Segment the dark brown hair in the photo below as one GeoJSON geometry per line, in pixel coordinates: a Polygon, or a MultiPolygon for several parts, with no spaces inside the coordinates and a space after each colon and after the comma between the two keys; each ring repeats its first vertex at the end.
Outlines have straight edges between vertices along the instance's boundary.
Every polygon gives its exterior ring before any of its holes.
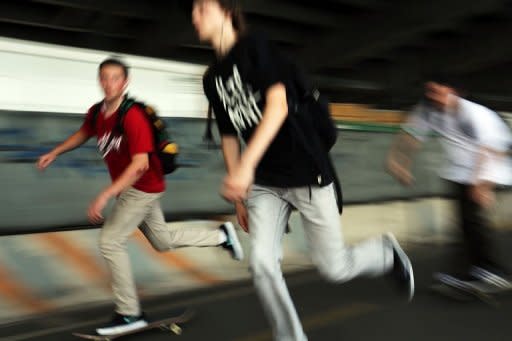
{"type": "Polygon", "coordinates": [[[241,35],[246,32],[246,24],[244,16],[240,5],[240,1],[236,0],[214,0],[219,3],[220,7],[231,14],[233,26],[237,33],[241,35]]]}
{"type": "Polygon", "coordinates": [[[129,67],[122,61],[118,58],[114,57],[109,57],[109,58],[103,61],[99,66],[98,71],[99,69],[99,73],[105,66],[109,66],[113,65],[114,66],[118,66],[122,68],[125,78],[128,78],[129,72],[129,67]]]}

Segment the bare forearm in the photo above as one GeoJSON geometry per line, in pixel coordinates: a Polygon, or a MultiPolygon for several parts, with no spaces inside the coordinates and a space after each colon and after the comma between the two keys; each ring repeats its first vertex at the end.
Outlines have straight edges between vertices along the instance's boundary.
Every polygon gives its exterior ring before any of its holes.
{"type": "Polygon", "coordinates": [[[395,162],[404,167],[408,169],[412,166],[412,160],[413,156],[420,147],[420,143],[413,137],[406,133],[401,132],[395,140],[388,154],[388,162],[395,162]]]}
{"type": "Polygon", "coordinates": [[[83,131],[79,130],[73,134],[69,137],[62,143],[55,147],[51,152],[55,154],[55,155],[59,155],[76,148],[85,143],[90,137],[83,131]]]}
{"type": "MultiPolygon", "coordinates": [[[[226,171],[230,175],[239,163],[240,159],[240,144],[237,136],[223,136],[222,139],[222,147],[225,165],[226,171]]],[[[243,206],[243,202],[239,201],[235,201],[235,209],[237,209],[237,215],[238,213],[239,205],[243,206]]],[[[245,222],[242,216],[239,216],[238,218],[241,225],[246,226],[245,222]]]]}
{"type": "Polygon", "coordinates": [[[224,159],[225,167],[228,174],[237,166],[240,160],[240,144],[237,136],[222,136],[222,148],[224,159]]]}

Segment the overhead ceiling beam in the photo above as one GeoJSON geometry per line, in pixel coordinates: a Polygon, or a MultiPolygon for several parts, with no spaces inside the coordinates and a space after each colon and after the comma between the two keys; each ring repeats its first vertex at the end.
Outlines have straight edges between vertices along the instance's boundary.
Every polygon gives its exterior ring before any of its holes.
{"type": "Polygon", "coordinates": [[[452,45],[452,53],[446,57],[446,63],[449,63],[451,72],[455,74],[464,74],[478,71],[509,60],[512,58],[512,44],[507,43],[512,35],[512,22],[510,19],[506,21],[498,23],[491,23],[474,31],[468,41],[455,41],[452,45]]]}
{"type": "Polygon", "coordinates": [[[343,5],[348,5],[361,8],[368,9],[374,9],[380,7],[383,3],[379,0],[329,0],[329,2],[333,3],[337,3],[343,5]]]}
{"type": "Polygon", "coordinates": [[[313,6],[308,6],[298,3],[285,3],[284,1],[266,0],[253,0],[244,2],[243,11],[249,14],[257,14],[269,17],[293,22],[313,26],[329,28],[335,28],[339,23],[341,14],[316,8],[313,6]]]}
{"type": "Polygon", "coordinates": [[[385,13],[380,13],[370,20],[348,21],[341,23],[335,31],[320,39],[306,45],[301,55],[303,60],[316,68],[340,65],[350,65],[362,59],[382,53],[394,47],[411,41],[429,31],[442,28],[451,27],[459,21],[474,15],[496,11],[504,6],[507,0],[453,0],[449,1],[439,0],[420,0],[414,1],[402,0],[393,3],[385,13]],[[389,20],[393,17],[401,19],[397,20],[389,20]]]}
{"type": "MultiPolygon", "coordinates": [[[[52,7],[45,5],[36,6],[17,1],[12,3],[0,2],[0,22],[7,22],[39,27],[43,27],[75,32],[92,33],[111,37],[130,38],[142,40],[150,39],[158,45],[163,42],[175,45],[190,45],[198,41],[194,32],[188,15],[182,12],[174,14],[174,18],[164,21],[152,21],[138,17],[139,23],[134,23],[133,19],[117,14],[109,14],[103,10],[93,11],[93,1],[80,2],[78,7],[77,3],[71,0],[64,1],[60,0],[35,0],[39,2],[52,3],[52,7]],[[57,3],[69,2],[72,7],[58,7],[57,3]]],[[[280,23],[276,20],[262,18],[261,16],[251,17],[251,24],[262,28],[272,40],[294,44],[302,44],[304,40],[310,38],[316,32],[299,28],[290,23],[280,23]]]]}
{"type": "Polygon", "coordinates": [[[187,47],[182,47],[165,44],[158,44],[151,42],[146,42],[117,37],[110,37],[93,33],[68,32],[39,27],[30,27],[7,23],[0,23],[0,31],[2,36],[26,40],[69,46],[107,51],[104,53],[117,53],[128,54],[183,61],[193,63],[207,64],[212,60],[213,56],[211,50],[187,47]]]}
{"type": "MultiPolygon", "coordinates": [[[[170,20],[178,12],[184,13],[184,6],[179,6],[179,1],[161,0],[144,1],[136,0],[111,0],[107,1],[101,0],[32,0],[36,2],[69,7],[84,10],[92,10],[124,16],[157,20],[170,20]]],[[[281,1],[269,0],[251,0],[244,3],[243,11],[249,14],[257,14],[280,19],[291,20],[296,22],[315,26],[334,27],[338,23],[339,17],[339,13],[334,13],[316,8],[311,6],[306,6],[299,4],[288,4],[281,1]]],[[[190,13],[186,13],[188,22],[190,25],[190,13]]]]}
{"type": "Polygon", "coordinates": [[[94,11],[133,18],[156,20],[172,20],[179,14],[177,17],[183,17],[183,10],[179,6],[179,1],[153,0],[149,1],[117,0],[36,0],[31,0],[34,2],[55,5],[82,10],[94,11]]]}
{"type": "MultiPolygon", "coordinates": [[[[485,72],[493,66],[510,61],[512,57],[512,45],[505,43],[512,34],[512,24],[510,20],[503,19],[474,27],[470,27],[469,34],[434,43],[428,48],[408,54],[400,53],[396,55],[392,63],[385,65],[358,67],[355,72],[340,74],[341,77],[352,77],[356,76],[360,79],[366,79],[386,84],[397,89],[405,89],[418,86],[430,74],[444,74],[468,83],[468,87],[475,87],[472,84],[485,82],[482,78],[475,79],[474,75],[485,72]]],[[[500,79],[507,78],[502,75],[495,74],[486,80],[496,92],[503,91],[503,87],[499,86],[500,79]]]]}
{"type": "Polygon", "coordinates": [[[80,33],[86,33],[115,38],[127,38],[144,41],[149,39],[157,45],[164,43],[172,45],[189,44],[197,40],[189,22],[181,25],[186,19],[183,14],[180,21],[178,13],[174,20],[163,22],[154,22],[144,19],[138,19],[138,22],[124,16],[109,15],[98,12],[70,7],[65,8],[41,6],[31,6],[25,2],[16,1],[10,3],[0,2],[0,22],[24,25],[31,27],[38,27],[80,33]]]}

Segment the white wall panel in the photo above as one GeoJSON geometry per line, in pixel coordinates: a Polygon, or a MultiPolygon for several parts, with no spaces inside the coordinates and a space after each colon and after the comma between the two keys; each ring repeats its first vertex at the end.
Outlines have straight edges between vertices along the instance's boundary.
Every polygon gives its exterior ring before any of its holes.
{"type": "Polygon", "coordinates": [[[7,110],[70,113],[84,113],[90,105],[101,99],[102,95],[97,80],[97,67],[101,61],[112,55],[121,56],[131,68],[130,94],[155,106],[163,116],[184,117],[204,117],[207,105],[202,89],[202,76],[205,66],[90,50],[9,39],[0,37],[0,109],[7,110]]]}

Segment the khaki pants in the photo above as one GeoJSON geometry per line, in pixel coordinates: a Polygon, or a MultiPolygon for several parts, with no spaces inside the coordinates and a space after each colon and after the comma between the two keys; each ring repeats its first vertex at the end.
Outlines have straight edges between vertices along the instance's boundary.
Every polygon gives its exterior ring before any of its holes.
{"type": "Polygon", "coordinates": [[[388,273],[393,265],[393,251],[389,246],[385,245],[381,236],[367,240],[352,246],[347,246],[343,239],[340,219],[334,193],[333,184],[323,187],[278,188],[254,185],[247,201],[252,252],[250,263],[256,290],[272,328],[275,341],[303,341],[307,340],[281,271],[282,247],[282,240],[289,217],[294,206],[300,213],[312,260],[323,277],[331,282],[342,283],[360,276],[376,276],[388,273]]]}
{"type": "Polygon", "coordinates": [[[124,315],[140,315],[140,308],[129,258],[126,247],[127,241],[137,227],[141,230],[155,249],[161,252],[171,250],[175,248],[190,246],[218,246],[220,239],[220,231],[203,228],[181,229],[172,230],[168,227],[164,219],[159,200],[164,193],[147,193],[131,188],[124,191],[117,200],[112,212],[106,220],[101,231],[100,240],[100,250],[112,275],[112,288],[117,312],[124,315]]]}

